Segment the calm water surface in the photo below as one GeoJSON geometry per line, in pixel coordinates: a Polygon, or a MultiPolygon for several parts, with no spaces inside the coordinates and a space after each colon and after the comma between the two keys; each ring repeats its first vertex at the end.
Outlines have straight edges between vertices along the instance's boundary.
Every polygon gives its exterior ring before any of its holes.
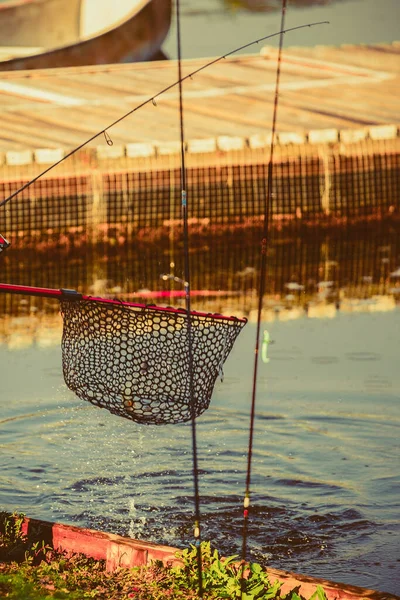
{"type": "MultiPolygon", "coordinates": [[[[355,44],[367,43],[372,44],[383,42],[388,43],[399,39],[400,3],[396,0],[317,0],[306,0],[288,3],[285,26],[289,28],[308,23],[328,20],[329,24],[292,32],[285,36],[285,46],[301,46],[355,44]]],[[[243,10],[232,11],[223,0],[181,0],[182,30],[182,55],[187,58],[215,56],[224,53],[258,38],[277,32],[280,28],[280,10],[270,10],[262,13],[243,10]]],[[[174,18],[169,37],[162,48],[168,57],[173,58],[177,56],[176,29],[174,18]]],[[[263,0],[264,5],[280,7],[281,1],[274,2],[263,0]]],[[[256,45],[244,51],[248,53],[259,52],[256,45]]],[[[276,45],[279,41],[278,37],[265,43],[276,45]]],[[[262,3],[249,0],[248,5],[262,3]]]]}

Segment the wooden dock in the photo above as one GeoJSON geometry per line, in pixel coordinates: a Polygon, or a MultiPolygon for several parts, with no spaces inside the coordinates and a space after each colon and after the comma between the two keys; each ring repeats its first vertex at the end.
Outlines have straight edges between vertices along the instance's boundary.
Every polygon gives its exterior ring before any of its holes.
{"type": "MultiPolygon", "coordinates": [[[[0,198],[6,198],[72,150],[136,107],[142,107],[104,134],[100,135],[12,200],[0,215],[3,231],[14,245],[27,245],[30,234],[43,239],[80,230],[88,241],[99,241],[100,233],[116,227],[124,236],[150,229],[168,227],[180,218],[180,146],[176,62],[161,62],[0,73],[1,115],[0,167],[0,198]]],[[[273,176],[271,216],[276,223],[299,221],[317,224],[335,224],[400,215],[400,42],[390,45],[347,47],[290,48],[284,51],[273,176]]],[[[201,227],[261,224],[265,209],[277,51],[265,46],[259,54],[226,58],[184,81],[184,116],[188,174],[189,214],[201,227]]],[[[193,73],[207,63],[207,59],[183,61],[183,76],[193,73]]]]}
{"type": "MultiPolygon", "coordinates": [[[[30,152],[39,149],[56,149],[59,153],[79,145],[131,109],[156,95],[156,107],[150,102],[109,131],[115,148],[107,146],[102,136],[90,145],[109,149],[110,157],[121,146],[140,143],[158,145],[179,143],[179,128],[177,86],[158,96],[159,92],[177,81],[177,64],[173,61],[138,64],[128,64],[0,73],[1,119],[0,164],[19,160],[15,154],[6,155],[10,151],[26,152],[18,158],[22,164],[30,152]]],[[[342,139],[360,139],[372,127],[379,127],[375,135],[397,136],[400,119],[400,42],[390,45],[293,48],[285,49],[283,55],[277,130],[281,143],[313,141],[330,142],[337,140],[338,131],[343,131],[342,139]]],[[[259,145],[271,128],[276,70],[276,50],[265,46],[259,54],[229,57],[206,69],[184,82],[185,135],[192,149],[213,149],[215,139],[219,148],[239,147],[244,143],[259,145]]],[[[184,60],[183,74],[188,75],[207,63],[206,59],[184,60]]]]}

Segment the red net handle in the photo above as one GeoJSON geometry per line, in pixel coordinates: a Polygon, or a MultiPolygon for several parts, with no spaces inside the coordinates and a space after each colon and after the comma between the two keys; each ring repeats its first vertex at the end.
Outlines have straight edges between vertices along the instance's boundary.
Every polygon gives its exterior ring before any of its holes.
{"type": "MultiPolygon", "coordinates": [[[[154,305],[126,302],[118,300],[99,297],[88,296],[74,290],[61,288],[62,289],[46,288],[0,283],[0,293],[7,293],[52,298],[59,300],[79,300],[102,303],[113,305],[123,306],[140,309],[144,308],[151,310],[175,313],[185,314],[186,310],[183,308],[163,307],[154,305]]],[[[218,319],[247,322],[247,318],[240,318],[232,316],[226,316],[213,313],[213,318],[218,319]]],[[[191,314],[195,314],[201,316],[206,316],[211,314],[197,311],[191,311],[191,314]]]]}

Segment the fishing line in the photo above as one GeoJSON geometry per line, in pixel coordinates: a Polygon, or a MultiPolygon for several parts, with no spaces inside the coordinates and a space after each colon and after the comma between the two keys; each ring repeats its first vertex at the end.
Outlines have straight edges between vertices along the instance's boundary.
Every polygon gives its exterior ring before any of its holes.
{"type": "Polygon", "coordinates": [[[251,472],[254,434],[255,407],[256,403],[257,382],[259,355],[260,338],[263,298],[266,286],[267,254],[269,239],[269,226],[272,192],[273,156],[275,143],[277,114],[279,94],[279,88],[281,68],[281,61],[284,33],[284,24],[286,12],[286,4],[287,0],[282,0],[281,21],[281,30],[280,34],[276,76],[270,151],[267,176],[267,193],[264,199],[264,216],[263,235],[261,243],[261,258],[258,303],[255,349],[251,406],[247,460],[247,464],[246,485],[243,506],[244,506],[243,519],[242,548],[242,596],[243,598],[244,573],[246,557],[248,533],[250,501],[251,472]]]}
{"type": "Polygon", "coordinates": [[[112,145],[112,140],[106,136],[108,130],[118,124],[126,118],[151,102],[155,106],[157,106],[156,98],[160,96],[183,82],[209,67],[234,54],[251,46],[283,34],[308,27],[330,23],[327,21],[320,21],[297,26],[259,38],[243,45],[210,61],[194,71],[169,85],[153,96],[149,98],[124,114],[110,124],[70,151],[63,157],[48,167],[43,171],[10,195],[0,202],[0,207],[6,204],[50,171],[82,149],[101,135],[105,136],[108,145],[112,145]]]}
{"type": "Polygon", "coordinates": [[[187,315],[187,321],[189,376],[189,385],[191,408],[191,417],[193,476],[195,513],[194,532],[194,536],[197,552],[198,589],[199,597],[203,598],[202,568],[200,514],[200,506],[199,483],[196,424],[194,385],[193,358],[190,293],[190,272],[189,249],[188,214],[187,191],[187,184],[185,154],[183,95],[182,84],[184,80],[182,76],[181,43],[180,12],[180,0],[176,0],[177,39],[178,63],[179,105],[180,131],[181,161],[181,201],[183,222],[184,240],[184,271],[185,303],[187,315]]]}

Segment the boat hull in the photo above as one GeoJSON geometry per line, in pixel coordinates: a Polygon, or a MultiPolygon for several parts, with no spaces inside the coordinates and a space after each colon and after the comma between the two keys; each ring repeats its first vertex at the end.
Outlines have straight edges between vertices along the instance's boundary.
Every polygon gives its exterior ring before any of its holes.
{"type": "MultiPolygon", "coordinates": [[[[161,46],[167,35],[170,27],[172,7],[172,0],[150,0],[139,4],[137,8],[130,13],[124,21],[117,23],[115,27],[84,39],[80,39],[55,48],[44,50],[25,56],[20,56],[0,61],[0,71],[39,69],[128,62],[138,62],[152,60],[159,56],[161,46]]],[[[75,28],[76,11],[71,17],[71,31],[75,28]]],[[[3,9],[0,13],[0,19],[6,17],[3,9]]],[[[21,4],[20,11],[25,7],[21,4]]]]}

